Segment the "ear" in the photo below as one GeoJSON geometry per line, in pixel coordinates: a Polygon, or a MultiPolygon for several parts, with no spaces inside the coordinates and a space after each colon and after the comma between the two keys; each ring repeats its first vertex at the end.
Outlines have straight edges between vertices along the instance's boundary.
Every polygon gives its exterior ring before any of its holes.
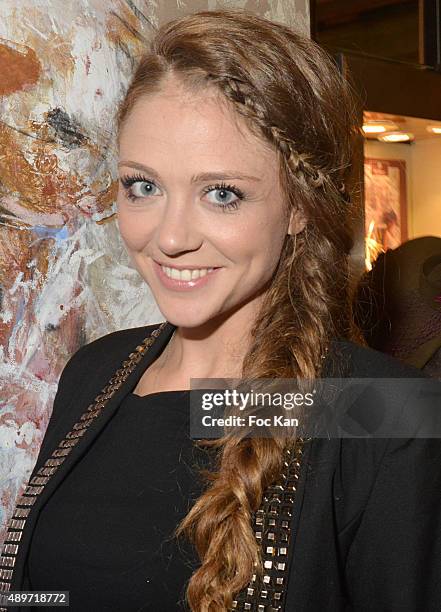
{"type": "Polygon", "coordinates": [[[290,215],[290,219],[287,234],[294,235],[302,231],[306,225],[307,221],[306,217],[303,212],[299,209],[293,209],[290,215]]]}

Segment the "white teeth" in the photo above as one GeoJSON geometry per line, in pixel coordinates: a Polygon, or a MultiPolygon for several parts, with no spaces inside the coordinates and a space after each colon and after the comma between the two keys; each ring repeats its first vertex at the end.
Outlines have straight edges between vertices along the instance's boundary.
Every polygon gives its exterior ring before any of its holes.
{"type": "Polygon", "coordinates": [[[161,266],[162,270],[168,277],[176,280],[187,281],[194,280],[204,276],[208,273],[215,269],[213,268],[206,268],[190,270],[188,269],[180,270],[164,266],[161,266]]]}

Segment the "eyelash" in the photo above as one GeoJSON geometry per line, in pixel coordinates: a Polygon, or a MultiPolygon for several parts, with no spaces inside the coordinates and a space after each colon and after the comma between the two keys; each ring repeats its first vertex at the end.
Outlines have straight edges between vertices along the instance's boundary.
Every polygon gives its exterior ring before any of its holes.
{"type": "MultiPolygon", "coordinates": [[[[224,191],[228,191],[234,194],[238,199],[232,202],[221,204],[223,203],[214,204],[215,207],[220,208],[225,212],[228,210],[238,210],[241,201],[246,199],[246,194],[235,185],[227,184],[222,182],[211,185],[204,188],[203,193],[206,194],[214,190],[224,191]]],[[[120,178],[121,183],[125,190],[127,197],[134,202],[140,198],[138,196],[134,196],[130,189],[132,185],[138,182],[144,182],[149,183],[156,187],[157,187],[155,182],[141,175],[134,175],[130,176],[124,176],[120,178]]]]}

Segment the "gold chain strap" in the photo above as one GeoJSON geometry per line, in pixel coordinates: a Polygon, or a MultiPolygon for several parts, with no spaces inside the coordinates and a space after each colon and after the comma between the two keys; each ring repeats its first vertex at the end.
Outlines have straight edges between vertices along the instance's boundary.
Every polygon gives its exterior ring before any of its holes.
{"type": "MultiPolygon", "coordinates": [[[[0,557],[0,594],[10,592],[14,568],[24,528],[31,509],[49,481],[96,418],[101,414],[107,403],[130,375],[146,352],[153,344],[162,331],[167,322],[165,321],[140,343],[122,364],[99,394],[86,410],[54,451],[51,456],[30,480],[23,493],[18,499],[13,515],[9,522],[8,529],[0,557]]],[[[1,607],[0,612],[8,612],[7,608],[1,607]]]]}

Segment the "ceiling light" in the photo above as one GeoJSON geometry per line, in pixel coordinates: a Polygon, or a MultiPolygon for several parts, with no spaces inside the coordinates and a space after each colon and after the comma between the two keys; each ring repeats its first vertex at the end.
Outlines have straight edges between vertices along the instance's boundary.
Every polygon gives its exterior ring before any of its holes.
{"type": "Polygon", "coordinates": [[[413,134],[399,131],[395,131],[393,132],[387,132],[378,136],[378,139],[384,142],[392,143],[396,143],[409,142],[414,138],[413,134]]]}
{"type": "Polygon", "coordinates": [[[430,125],[425,129],[430,132],[434,134],[441,134],[441,125],[430,125]]]}
{"type": "Polygon", "coordinates": [[[385,126],[381,124],[377,125],[365,124],[362,128],[364,133],[369,134],[374,134],[381,133],[386,131],[386,127],[385,126]]]}
{"type": "Polygon", "coordinates": [[[362,129],[365,134],[378,134],[383,133],[387,131],[392,131],[397,129],[397,126],[393,122],[387,121],[368,121],[363,124],[362,129]]]}

